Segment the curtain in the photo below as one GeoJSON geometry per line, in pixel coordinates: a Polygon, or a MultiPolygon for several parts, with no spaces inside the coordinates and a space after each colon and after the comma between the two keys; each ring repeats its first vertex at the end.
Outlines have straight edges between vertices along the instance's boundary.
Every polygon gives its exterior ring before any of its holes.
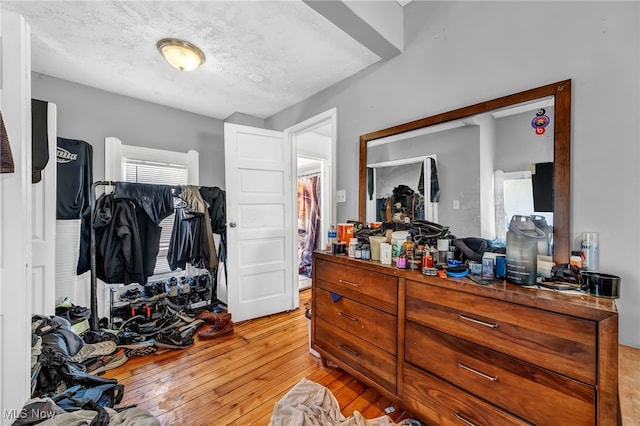
{"type": "Polygon", "coordinates": [[[298,242],[299,274],[311,277],[312,253],[318,247],[320,224],[320,199],[319,195],[320,187],[320,174],[308,176],[299,177],[297,181],[298,217],[298,242]]]}

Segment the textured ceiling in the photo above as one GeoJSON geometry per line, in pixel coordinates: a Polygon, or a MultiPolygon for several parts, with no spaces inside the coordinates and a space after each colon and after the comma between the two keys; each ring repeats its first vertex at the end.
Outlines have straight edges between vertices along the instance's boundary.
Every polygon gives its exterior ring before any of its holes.
{"type": "Polygon", "coordinates": [[[31,27],[33,71],[116,93],[220,119],[224,119],[235,112],[266,118],[340,81],[377,62],[380,58],[299,0],[277,1],[0,1],[2,9],[23,15],[31,27]],[[207,57],[204,65],[194,71],[182,73],[169,66],[156,49],[156,41],[166,37],[176,37],[198,45],[207,57]],[[253,73],[264,76],[264,81],[257,83],[248,78],[253,73]]]}

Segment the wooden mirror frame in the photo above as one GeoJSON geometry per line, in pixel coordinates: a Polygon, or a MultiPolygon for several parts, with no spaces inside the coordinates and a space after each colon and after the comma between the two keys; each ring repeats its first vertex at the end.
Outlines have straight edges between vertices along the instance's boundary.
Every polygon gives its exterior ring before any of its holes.
{"type": "Polygon", "coordinates": [[[556,263],[568,263],[570,255],[570,162],[571,98],[571,79],[558,82],[524,91],[427,117],[369,133],[360,136],[359,179],[359,196],[358,217],[360,222],[365,223],[367,168],[367,144],[371,141],[437,124],[460,119],[521,103],[551,96],[555,97],[554,105],[555,109],[554,120],[554,178],[553,193],[554,210],[553,225],[554,233],[553,258],[556,263]]]}

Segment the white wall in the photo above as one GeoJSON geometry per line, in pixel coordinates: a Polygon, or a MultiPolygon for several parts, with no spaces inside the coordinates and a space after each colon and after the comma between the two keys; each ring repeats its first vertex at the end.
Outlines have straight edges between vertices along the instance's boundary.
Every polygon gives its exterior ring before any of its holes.
{"type": "Polygon", "coordinates": [[[56,103],[58,108],[58,136],[83,140],[93,145],[94,159],[93,180],[104,180],[104,138],[109,137],[117,137],[123,144],[143,147],[185,152],[195,150],[199,152],[200,186],[217,186],[224,189],[224,162],[223,121],[131,98],[48,76],[34,73],[32,77],[32,94],[34,98],[56,103]]]}
{"type": "Polygon", "coordinates": [[[282,129],[332,107],[338,107],[337,187],[347,189],[349,202],[338,204],[338,222],[357,217],[358,161],[359,135],[415,119],[569,78],[573,80],[571,200],[571,230],[573,248],[577,248],[581,231],[598,231],[600,235],[600,270],[622,276],[622,297],[617,302],[620,313],[620,343],[640,347],[640,249],[640,151],[638,118],[640,114],[639,71],[640,67],[639,2],[545,2],[543,7],[539,2],[435,2],[414,1],[405,6],[405,51],[389,61],[374,65],[354,76],[266,120],[267,128],[282,129]]]}

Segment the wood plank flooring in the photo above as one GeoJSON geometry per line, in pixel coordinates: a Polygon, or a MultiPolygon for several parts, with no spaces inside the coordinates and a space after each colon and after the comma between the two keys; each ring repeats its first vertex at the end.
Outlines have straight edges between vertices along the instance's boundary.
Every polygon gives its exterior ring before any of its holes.
{"type": "Polygon", "coordinates": [[[197,341],[185,350],[165,350],[149,356],[131,358],[121,367],[108,371],[104,376],[116,378],[126,391],[120,406],[136,405],[149,411],[165,425],[268,425],[274,405],[297,383],[305,377],[329,388],[339,402],[343,415],[349,417],[355,409],[369,419],[384,415],[387,408],[392,407],[394,411],[388,414],[396,423],[408,417],[407,413],[373,390],[337,368],[324,367],[319,359],[310,354],[308,346],[307,320],[304,315],[304,304],[311,298],[311,289],[300,291],[300,310],[260,318],[234,325],[234,335],[207,341],[197,341]]]}
{"type": "MultiPolygon", "coordinates": [[[[197,341],[185,350],[165,350],[149,356],[132,358],[121,367],[107,372],[104,377],[114,377],[125,386],[125,394],[120,406],[135,405],[148,410],[157,417],[163,425],[268,425],[273,407],[298,381],[305,377],[329,388],[336,397],[346,418],[357,410],[369,419],[384,415],[387,408],[392,407],[394,411],[389,414],[393,421],[400,422],[411,415],[340,369],[323,367],[319,359],[309,353],[307,325],[303,306],[311,298],[311,289],[300,291],[300,309],[236,324],[234,335],[207,341],[197,341]]],[[[640,349],[620,345],[619,350],[619,376],[622,426],[640,425],[640,349]]]]}

